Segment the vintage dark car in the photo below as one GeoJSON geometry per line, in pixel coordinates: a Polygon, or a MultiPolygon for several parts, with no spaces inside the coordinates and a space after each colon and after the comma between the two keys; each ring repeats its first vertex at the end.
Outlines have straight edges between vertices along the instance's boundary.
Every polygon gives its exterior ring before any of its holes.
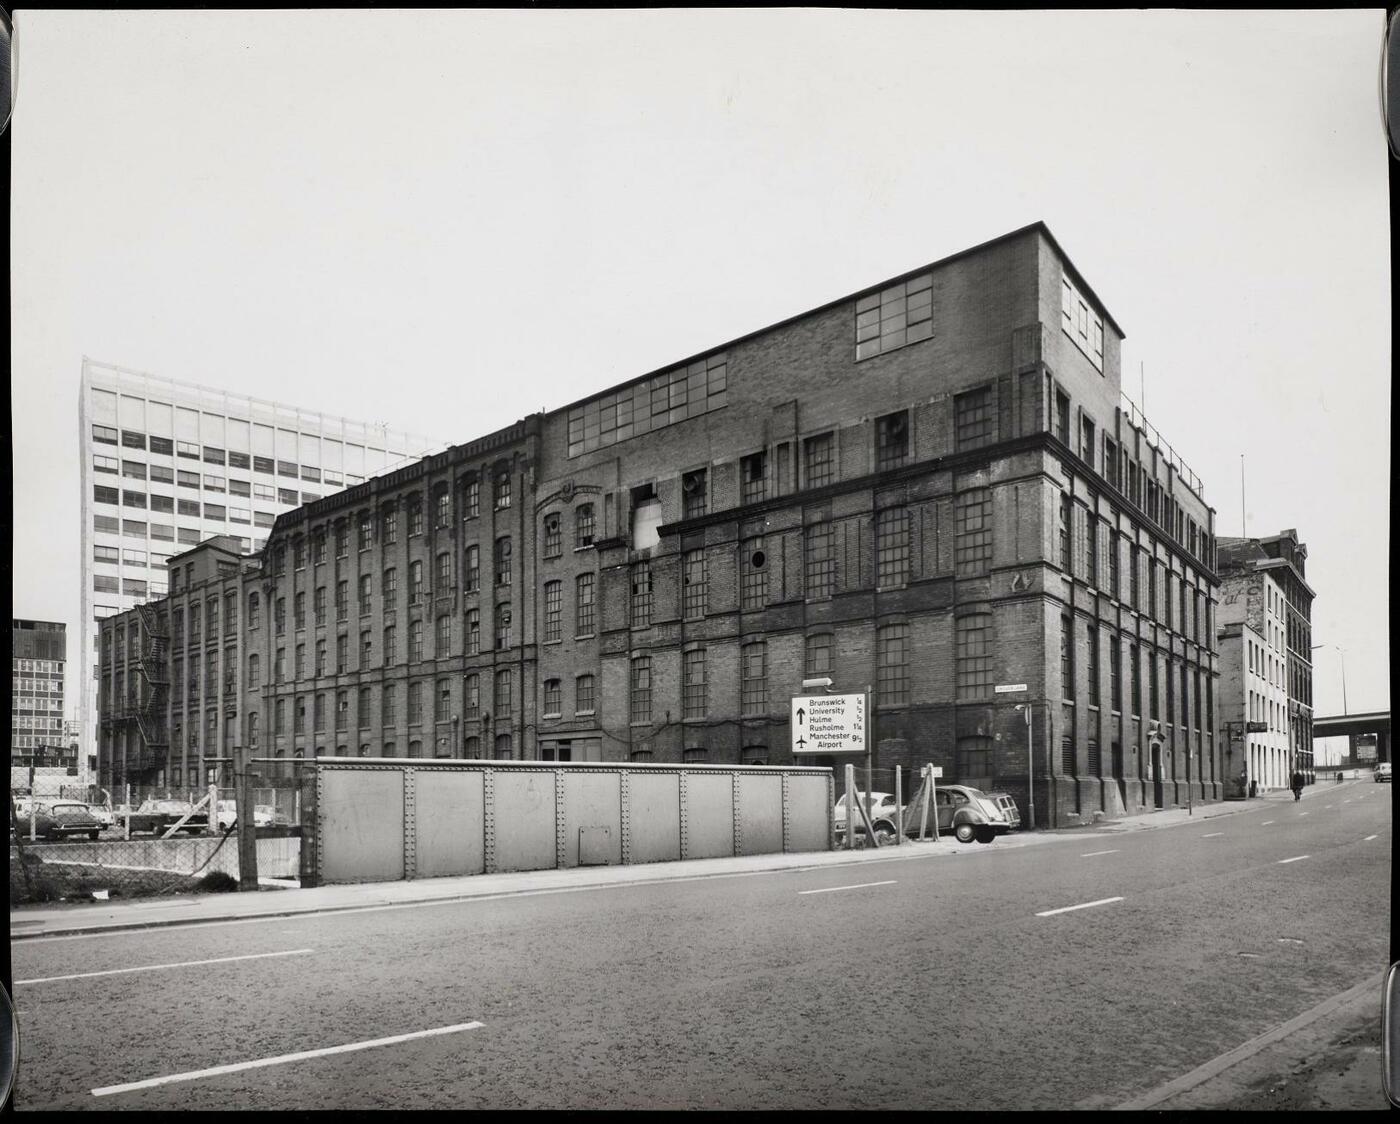
{"type": "Polygon", "coordinates": [[[77,835],[85,835],[92,840],[97,840],[103,827],[99,820],[91,814],[86,805],[75,801],[34,801],[17,807],[17,824],[21,838],[28,838],[32,828],[34,836],[50,840],[56,840],[77,835]]]}

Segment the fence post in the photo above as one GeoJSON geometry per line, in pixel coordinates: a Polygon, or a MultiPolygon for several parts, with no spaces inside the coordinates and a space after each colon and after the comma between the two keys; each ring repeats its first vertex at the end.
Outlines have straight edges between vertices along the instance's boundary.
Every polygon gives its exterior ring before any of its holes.
{"type": "Polygon", "coordinates": [[[894,769],[896,817],[896,845],[900,845],[903,841],[904,827],[902,789],[902,766],[896,765],[894,769]]]}
{"type": "Polygon", "coordinates": [[[217,783],[211,782],[208,787],[209,807],[207,834],[213,836],[218,834],[218,788],[217,783]]]}
{"type": "Polygon", "coordinates": [[[239,878],[241,891],[254,891],[258,889],[257,855],[251,764],[245,756],[242,770],[235,773],[237,795],[236,800],[236,810],[239,840],[239,878]]]}
{"type": "Polygon", "coordinates": [[[847,763],[845,767],[845,799],[846,821],[846,850],[854,850],[855,817],[854,784],[854,765],[847,763]]]}

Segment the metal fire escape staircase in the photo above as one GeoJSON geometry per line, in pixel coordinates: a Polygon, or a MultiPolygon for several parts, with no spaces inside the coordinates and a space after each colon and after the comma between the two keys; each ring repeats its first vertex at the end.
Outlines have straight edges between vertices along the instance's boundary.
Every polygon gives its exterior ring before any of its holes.
{"type": "Polygon", "coordinates": [[[153,751],[168,748],[165,719],[165,711],[169,685],[168,660],[169,644],[164,622],[153,606],[148,603],[137,606],[143,629],[143,643],[139,663],[146,686],[136,707],[135,716],[146,746],[153,751]]]}

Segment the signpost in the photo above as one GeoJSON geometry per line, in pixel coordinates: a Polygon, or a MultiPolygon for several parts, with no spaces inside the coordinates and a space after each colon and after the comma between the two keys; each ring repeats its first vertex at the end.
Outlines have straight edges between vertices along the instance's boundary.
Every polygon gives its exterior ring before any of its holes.
{"type": "Polygon", "coordinates": [[[792,697],[791,705],[792,753],[797,754],[822,754],[859,753],[866,750],[866,696],[861,693],[849,694],[832,694],[792,697]]]}
{"type": "MultiPolygon", "coordinates": [[[[1023,713],[1026,728],[1027,742],[1027,790],[1029,825],[1029,830],[1035,830],[1035,811],[1033,781],[1032,712],[1032,704],[1017,704],[1016,709],[1023,713]]],[[[994,694],[1011,694],[1027,692],[1027,684],[994,685],[994,694]]]]}

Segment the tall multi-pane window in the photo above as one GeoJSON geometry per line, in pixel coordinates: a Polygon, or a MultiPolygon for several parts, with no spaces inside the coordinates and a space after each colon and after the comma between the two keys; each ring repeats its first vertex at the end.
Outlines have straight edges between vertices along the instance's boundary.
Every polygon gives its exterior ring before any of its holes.
{"type": "Polygon", "coordinates": [[[1173,575],[1168,562],[1163,568],[1163,623],[1169,628],[1174,627],[1173,610],[1174,606],[1173,591],[1173,575]]]}
{"type": "Polygon", "coordinates": [[[1155,652],[1148,652],[1147,670],[1149,693],[1149,717],[1153,719],[1159,719],[1159,690],[1157,670],[1157,657],[1155,652]]]}
{"type": "Polygon", "coordinates": [[[381,725],[386,726],[392,726],[397,722],[396,703],[396,686],[392,684],[386,684],[382,686],[381,699],[381,725]]]}
{"type": "Polygon", "coordinates": [[[344,730],[348,728],[348,712],[349,708],[348,691],[342,690],[337,692],[336,699],[336,730],[344,730]]]}
{"type": "Polygon", "coordinates": [[[746,504],[760,501],[767,497],[768,459],[766,451],[761,451],[741,458],[740,463],[741,491],[741,502],[746,504]]]}
{"type": "MultiPolygon", "coordinates": [[[[1183,663],[1180,669],[1180,720],[1183,728],[1188,727],[1190,715],[1188,684],[1190,676],[1187,666],[1183,663]]],[[[1282,707],[1280,707],[1280,723],[1283,717],[1282,707]]],[[[1196,724],[1199,725],[1199,717],[1196,724]]]]}
{"type": "Polygon", "coordinates": [[[807,599],[831,597],[834,592],[836,573],[835,537],[834,526],[828,522],[807,526],[805,534],[804,578],[807,599]]]}
{"type": "Polygon", "coordinates": [[[893,507],[878,512],[876,516],[876,568],[877,588],[897,587],[907,583],[910,575],[911,553],[909,516],[905,507],[893,507]]]}
{"type": "Polygon", "coordinates": [[[512,611],[509,603],[501,603],[496,606],[495,613],[495,625],[494,632],[495,646],[498,650],[507,648],[512,645],[512,611]]]}
{"type": "MultiPolygon", "coordinates": [[[[1165,686],[1165,721],[1170,724],[1175,720],[1175,681],[1171,656],[1165,656],[1163,664],[1163,675],[1165,686]]],[[[1270,703],[1270,710],[1274,704],[1270,703]]]]}
{"type": "Polygon", "coordinates": [[[501,473],[494,479],[494,507],[498,510],[510,508],[512,500],[512,480],[509,473],[501,473]]]}
{"type": "Polygon", "coordinates": [[[542,548],[542,556],[546,558],[558,557],[562,553],[561,538],[561,520],[558,512],[552,512],[544,515],[543,524],[544,533],[542,548]]]}
{"type": "Polygon", "coordinates": [[[909,447],[908,411],[899,411],[876,419],[876,470],[884,470],[904,464],[908,457],[909,447]]]}
{"type": "Polygon", "coordinates": [[[466,614],[465,637],[465,650],[467,655],[475,655],[480,653],[480,623],[479,610],[474,608],[468,610],[466,614]]]}
{"type": "Polygon", "coordinates": [[[390,505],[384,508],[381,513],[381,541],[385,546],[397,543],[397,529],[398,523],[397,514],[397,507],[390,505]]]}
{"type": "Polygon", "coordinates": [[[358,580],[358,611],[361,616],[368,615],[372,608],[372,574],[362,574],[358,580]]]}
{"type": "Polygon", "coordinates": [[[475,673],[464,676],[464,683],[463,700],[464,718],[473,719],[478,717],[480,705],[479,676],[475,673]]]}
{"type": "Polygon", "coordinates": [[[594,712],[596,703],[595,694],[595,679],[593,675],[587,674],[576,677],[575,706],[575,713],[580,714],[590,714],[594,712]]]}
{"type": "Polygon", "coordinates": [[[423,622],[419,620],[409,622],[408,657],[410,661],[420,661],[424,658],[423,639],[423,622]]]}
{"type": "Polygon", "coordinates": [[[495,540],[494,573],[494,578],[496,586],[506,586],[511,584],[511,541],[509,536],[503,536],[495,540]]]}
{"type": "Polygon", "coordinates": [[[761,714],[767,710],[767,676],[766,643],[761,641],[743,645],[741,649],[741,713],[745,715],[761,714]]]}
{"type": "Polygon", "coordinates": [[[595,575],[590,572],[576,576],[576,626],[575,635],[581,637],[593,635],[595,630],[595,604],[594,599],[595,575]]]}
{"type": "Polygon", "coordinates": [[[682,478],[682,518],[695,518],[707,513],[707,470],[702,468],[684,474],[682,478]]]}
{"type": "Polygon", "coordinates": [[[471,545],[466,548],[465,554],[463,578],[463,586],[464,592],[476,592],[479,587],[479,548],[475,545],[471,545]]]}
{"type": "Polygon", "coordinates": [[[407,720],[410,725],[421,724],[423,715],[422,694],[422,682],[411,682],[407,690],[407,720]]]}
{"type": "Polygon", "coordinates": [[[993,414],[990,387],[983,387],[955,396],[955,437],[957,450],[969,450],[988,444],[993,440],[993,414]]]}
{"type": "Polygon", "coordinates": [[[1071,619],[1069,615],[1062,615],[1060,629],[1061,650],[1062,698],[1072,701],[1075,697],[1075,683],[1073,657],[1073,639],[1071,627],[1071,619]]]}
{"type": "MultiPolygon", "coordinates": [[[[286,632],[286,597],[280,597],[275,600],[274,609],[274,622],[276,634],[281,635],[286,632]]],[[[197,641],[199,637],[199,605],[193,605],[190,610],[191,632],[191,639],[197,641]]]]}
{"type": "Polygon", "coordinates": [[[652,686],[651,681],[651,657],[638,657],[631,661],[630,718],[631,723],[646,723],[651,721],[652,686]]]}
{"type": "Polygon", "coordinates": [[[348,527],[342,519],[336,523],[334,531],[335,539],[335,553],[338,558],[348,556],[348,527]]]}
{"type": "Polygon", "coordinates": [[[295,646],[294,655],[294,678],[299,680],[306,677],[306,647],[304,643],[300,643],[295,646]]]}
{"type": "Polygon", "coordinates": [[[766,605],[768,598],[768,573],[767,558],[762,537],[749,540],[742,545],[740,553],[741,581],[741,608],[745,610],[761,609],[766,605]]]}
{"type": "Polygon", "coordinates": [[[1070,550],[1072,519],[1072,504],[1071,497],[1066,493],[1061,493],[1058,511],[1058,555],[1061,568],[1067,573],[1071,573],[1071,554],[1070,550]]]}
{"type": "Polygon", "coordinates": [[[861,360],[930,338],[932,334],[931,301],[931,273],[897,283],[858,299],[856,303],[855,337],[856,359],[861,360]]]}
{"type": "Polygon", "coordinates": [[[958,699],[980,698],[992,692],[992,617],[990,613],[974,613],[957,617],[955,623],[955,669],[956,691],[958,699]]]}
{"type": "Polygon", "coordinates": [[[343,621],[348,619],[348,580],[341,580],[336,583],[335,595],[336,617],[337,621],[343,621]]]}
{"type": "Polygon", "coordinates": [[[326,611],[326,590],[324,586],[317,586],[313,594],[313,621],[319,627],[325,623],[326,611]]]}
{"type": "Polygon", "coordinates": [[[1134,543],[1129,546],[1129,602],[1134,609],[1140,609],[1139,598],[1140,589],[1139,584],[1139,549],[1134,543]]]}
{"type": "Polygon", "coordinates": [[[1148,581],[1147,599],[1148,597],[1147,611],[1148,615],[1155,619],[1159,613],[1157,589],[1157,573],[1158,565],[1155,558],[1149,557],[1147,561],[1148,581]]]}
{"type": "Polygon", "coordinates": [[[248,629],[256,629],[260,627],[260,606],[259,595],[256,593],[250,593],[248,597],[248,629]]]}
{"type": "Polygon", "coordinates": [[[1058,390],[1055,395],[1055,436],[1066,446],[1070,446],[1070,434],[1069,430],[1070,418],[1070,401],[1068,396],[1058,390]]]}
{"type": "Polygon", "coordinates": [[[561,713],[562,700],[561,682],[558,678],[546,679],[543,686],[542,713],[545,717],[558,717],[561,713]]]}
{"type": "Polygon", "coordinates": [[[1087,626],[1086,671],[1088,687],[1088,700],[1091,705],[1099,706],[1100,700],[1099,675],[1099,646],[1100,640],[1098,627],[1091,621],[1087,626]]]}
{"type": "Polygon", "coordinates": [[[1098,569],[1098,521],[1093,512],[1094,504],[1092,498],[1086,515],[1085,538],[1085,570],[1086,580],[1091,587],[1097,588],[1099,580],[1098,569]]]}
{"type": "Polygon", "coordinates": [[[543,639],[546,643],[562,639],[562,581],[555,580],[544,583],[544,622],[543,639]]]}
{"type": "Polygon", "coordinates": [[[684,618],[691,619],[704,616],[706,611],[707,591],[707,577],[705,553],[702,548],[685,552],[682,560],[683,576],[683,595],[682,606],[684,618]]]}
{"type": "Polygon", "coordinates": [[[909,626],[903,622],[878,627],[876,637],[876,675],[877,699],[881,705],[907,704],[909,700],[909,626]]]}
{"type": "Polygon", "coordinates": [[[357,521],[357,548],[361,551],[368,550],[372,545],[372,531],[373,521],[372,514],[368,511],[361,511],[357,521]]]}
{"type": "Polygon", "coordinates": [[[371,688],[362,686],[358,691],[357,706],[357,724],[359,728],[366,728],[370,726],[371,704],[371,688]]]}
{"type": "Polygon", "coordinates": [[[991,513],[990,494],[988,488],[974,488],[960,494],[957,499],[957,534],[954,551],[955,568],[958,576],[977,576],[987,573],[991,558],[991,513]]]}
{"type": "Polygon", "coordinates": [[[413,560],[409,566],[409,604],[419,604],[424,598],[423,565],[422,560],[413,560]]]}
{"type": "Polygon", "coordinates": [[[306,626],[306,594],[302,590],[294,595],[293,622],[295,630],[303,630],[306,626]]]}
{"type": "Polygon", "coordinates": [[[326,696],[323,692],[314,696],[313,715],[313,728],[316,733],[324,732],[326,728],[326,696]]]}
{"type": "Polygon", "coordinates": [[[413,495],[407,499],[408,523],[408,535],[411,537],[422,534],[424,529],[424,520],[423,509],[420,495],[413,495]]]}
{"type": "Polygon", "coordinates": [[[494,708],[498,717],[512,714],[514,709],[512,670],[508,669],[503,669],[496,672],[495,679],[494,708]]]}
{"type": "Polygon", "coordinates": [[[833,668],[833,635],[829,633],[818,633],[806,637],[804,659],[804,676],[810,678],[830,675],[833,668]]]}
{"type": "Polygon", "coordinates": [[[1116,637],[1110,640],[1109,651],[1110,704],[1112,710],[1117,712],[1122,710],[1121,657],[1120,641],[1116,637]]]}
{"type": "Polygon", "coordinates": [[[465,482],[463,486],[463,519],[479,517],[480,493],[480,482],[474,479],[465,482]]]}
{"type": "Polygon", "coordinates": [[[803,443],[804,467],[804,483],[807,488],[816,488],[832,483],[834,479],[834,434],[826,433],[806,438],[803,443]]]}
{"type": "Polygon", "coordinates": [[[450,655],[450,630],[451,619],[449,614],[442,614],[436,619],[435,632],[435,658],[444,658],[450,655]]]}
{"type": "Polygon", "coordinates": [[[706,654],[702,647],[683,653],[683,718],[704,718],[707,709],[706,654]]]}
{"type": "Polygon", "coordinates": [[[583,548],[593,545],[595,534],[595,525],[594,508],[592,504],[582,504],[575,510],[575,549],[583,548]]]}
{"type": "Polygon", "coordinates": [[[653,600],[652,577],[650,565],[648,561],[640,561],[633,565],[631,577],[631,628],[644,628],[650,626],[653,612],[653,600]]]}
{"type": "MultiPolygon", "coordinates": [[[[260,656],[256,653],[251,653],[248,658],[248,686],[250,690],[260,688],[260,656]]],[[[178,683],[179,677],[179,672],[172,674],[172,680],[178,683]]]]}
{"type": "Polygon", "coordinates": [[[513,748],[512,737],[510,733],[503,733],[496,736],[495,740],[494,757],[498,760],[513,760],[513,748]]]}
{"type": "Polygon", "coordinates": [[[397,591],[397,567],[388,567],[383,570],[382,583],[382,594],[386,603],[386,609],[392,607],[392,600],[397,591]]]}
{"type": "Polygon", "coordinates": [[[1139,650],[1136,644],[1128,644],[1131,712],[1135,716],[1141,714],[1141,681],[1139,671],[1139,650]]]}
{"type": "Polygon", "coordinates": [[[451,585],[450,575],[451,569],[451,561],[450,552],[439,552],[436,558],[435,581],[435,588],[438,596],[444,595],[451,585]]]}
{"type": "Polygon", "coordinates": [[[1120,596],[1120,571],[1119,552],[1120,548],[1119,535],[1116,530],[1110,530],[1108,538],[1108,561],[1109,593],[1115,599],[1120,596]]]}
{"type": "Polygon", "coordinates": [[[336,644],[336,670],[337,674],[343,674],[348,671],[348,636],[343,634],[337,637],[336,644]]]}
{"type": "Polygon", "coordinates": [[[450,681],[446,679],[437,680],[435,697],[434,718],[435,722],[447,722],[451,716],[451,694],[450,681]]]}
{"type": "Polygon", "coordinates": [[[444,483],[435,486],[434,495],[435,527],[439,529],[447,528],[450,524],[450,495],[448,485],[444,483]]]}

